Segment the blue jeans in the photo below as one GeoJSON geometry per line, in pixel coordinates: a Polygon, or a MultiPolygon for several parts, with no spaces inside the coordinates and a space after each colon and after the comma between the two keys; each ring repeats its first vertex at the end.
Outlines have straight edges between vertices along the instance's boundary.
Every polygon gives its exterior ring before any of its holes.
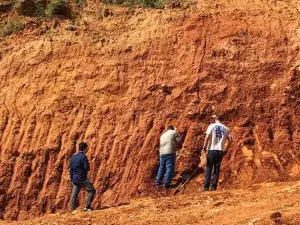
{"type": "Polygon", "coordinates": [[[162,181],[165,173],[165,178],[164,183],[165,185],[169,185],[171,182],[171,180],[173,177],[175,170],[176,155],[177,154],[174,153],[170,154],[160,155],[160,164],[158,172],[156,179],[155,184],[159,185],[162,184],[162,181]]]}
{"type": "Polygon", "coordinates": [[[213,169],[213,179],[211,188],[212,190],[216,190],[217,188],[220,171],[220,167],[223,157],[224,153],[223,151],[213,150],[209,150],[208,152],[207,161],[206,174],[205,179],[205,183],[204,187],[205,189],[209,189],[211,182],[211,175],[213,169]]]}
{"type": "Polygon", "coordinates": [[[92,183],[88,179],[81,183],[76,184],[74,182],[73,184],[73,188],[71,198],[71,209],[74,210],[77,208],[77,204],[79,192],[80,192],[81,188],[83,188],[88,192],[88,196],[87,198],[85,207],[87,208],[91,208],[91,203],[93,200],[94,196],[96,192],[94,187],[92,183]]]}

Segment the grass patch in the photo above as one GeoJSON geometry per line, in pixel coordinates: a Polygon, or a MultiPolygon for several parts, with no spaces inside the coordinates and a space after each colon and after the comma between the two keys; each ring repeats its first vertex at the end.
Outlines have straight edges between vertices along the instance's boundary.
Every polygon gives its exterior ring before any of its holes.
{"type": "Polygon", "coordinates": [[[4,37],[5,36],[9,35],[13,33],[17,33],[23,31],[25,27],[25,22],[23,20],[19,19],[15,19],[10,21],[1,29],[0,34],[0,36],[4,37]]]}
{"type": "Polygon", "coordinates": [[[81,6],[85,4],[86,2],[86,0],[75,0],[75,3],[79,6],[81,6]]]}
{"type": "Polygon", "coordinates": [[[14,8],[18,13],[20,15],[38,17],[56,17],[73,18],[75,11],[82,7],[86,2],[86,0],[24,0],[16,0],[14,8]]]}
{"type": "Polygon", "coordinates": [[[128,7],[134,7],[139,5],[143,7],[144,8],[164,8],[165,2],[164,0],[103,0],[104,5],[105,4],[122,5],[128,7]]]}
{"type": "Polygon", "coordinates": [[[45,15],[49,17],[51,17],[59,15],[65,15],[66,11],[68,11],[67,7],[66,2],[65,0],[52,0],[47,6],[45,10],[45,15]]]}

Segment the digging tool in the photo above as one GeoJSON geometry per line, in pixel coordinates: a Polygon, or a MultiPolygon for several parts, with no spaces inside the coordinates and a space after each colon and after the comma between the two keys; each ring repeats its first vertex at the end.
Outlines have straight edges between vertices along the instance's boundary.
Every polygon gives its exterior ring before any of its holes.
{"type": "Polygon", "coordinates": [[[198,166],[193,172],[186,180],[181,183],[180,184],[174,191],[173,193],[174,195],[179,192],[181,191],[191,178],[195,175],[199,168],[198,166]]]}
{"type": "Polygon", "coordinates": [[[174,195],[183,189],[183,188],[188,182],[196,173],[198,170],[199,169],[200,169],[206,166],[207,162],[207,155],[206,153],[202,153],[200,158],[200,162],[198,166],[188,178],[189,179],[187,179],[181,183],[180,184],[174,191],[173,193],[174,195]]]}

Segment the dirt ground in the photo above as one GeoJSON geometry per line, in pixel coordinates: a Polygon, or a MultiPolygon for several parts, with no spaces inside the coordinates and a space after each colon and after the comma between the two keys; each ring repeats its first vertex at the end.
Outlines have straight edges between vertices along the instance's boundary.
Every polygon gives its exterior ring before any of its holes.
{"type": "Polygon", "coordinates": [[[40,218],[27,221],[11,222],[0,222],[0,224],[23,225],[53,225],[55,224],[74,225],[119,224],[144,224],[179,224],[186,225],[191,224],[212,225],[216,224],[221,225],[266,225],[277,224],[296,225],[300,223],[300,182],[288,182],[286,183],[267,183],[256,185],[243,189],[223,190],[211,192],[201,192],[200,189],[181,195],[172,196],[164,190],[156,190],[163,195],[170,195],[166,197],[153,198],[149,197],[146,198],[132,199],[130,203],[105,209],[101,209],[90,212],[82,212],[80,208],[73,213],[47,215],[40,218]]]}

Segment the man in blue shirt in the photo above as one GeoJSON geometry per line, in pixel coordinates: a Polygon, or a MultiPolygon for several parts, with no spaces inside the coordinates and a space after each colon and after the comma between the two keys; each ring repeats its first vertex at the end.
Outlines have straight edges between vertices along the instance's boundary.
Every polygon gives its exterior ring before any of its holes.
{"type": "Polygon", "coordinates": [[[81,188],[83,188],[88,191],[88,195],[85,208],[84,207],[84,211],[90,211],[92,210],[91,205],[91,203],[94,197],[96,191],[93,185],[89,179],[87,177],[88,172],[90,169],[88,160],[85,154],[86,153],[88,149],[88,145],[83,142],[79,144],[79,149],[78,153],[74,154],[71,159],[70,164],[70,173],[71,181],[73,185],[73,187],[71,199],[71,206],[72,210],[75,210],[77,206],[78,196],[79,193],[81,188]]]}

